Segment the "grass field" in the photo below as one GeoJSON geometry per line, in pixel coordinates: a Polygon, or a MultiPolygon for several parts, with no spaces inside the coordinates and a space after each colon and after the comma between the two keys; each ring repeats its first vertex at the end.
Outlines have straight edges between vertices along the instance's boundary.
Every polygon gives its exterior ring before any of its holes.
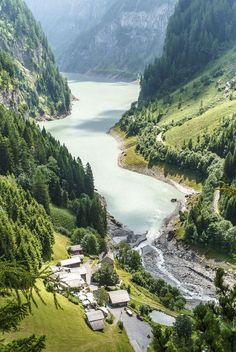
{"type": "MultiPolygon", "coordinates": [[[[117,125],[113,130],[120,140],[122,140],[124,144],[124,154],[122,158],[122,163],[125,167],[136,170],[142,170],[148,167],[148,163],[142,155],[136,153],[135,149],[136,147],[136,143],[137,137],[126,137],[125,132],[121,131],[117,125]]],[[[178,183],[182,183],[187,186],[194,189],[200,193],[202,189],[202,185],[201,180],[196,179],[196,175],[187,172],[183,173],[178,169],[168,165],[155,165],[152,169],[157,175],[160,174],[170,178],[178,183]]]]}
{"type": "Polygon", "coordinates": [[[60,259],[66,259],[68,256],[67,248],[69,245],[69,238],[60,234],[56,233],[55,236],[55,243],[53,249],[53,255],[52,262],[53,264],[57,263],[60,259]]]}
{"type": "Polygon", "coordinates": [[[131,279],[132,275],[129,273],[125,271],[120,267],[119,263],[116,262],[116,270],[120,278],[126,286],[126,288],[129,284],[131,288],[131,291],[130,296],[133,303],[135,303],[136,308],[137,308],[141,305],[148,305],[154,309],[161,311],[169,315],[176,316],[178,315],[174,312],[166,308],[158,301],[157,297],[144,288],[141,287],[132,282],[131,279]]]}
{"type": "Polygon", "coordinates": [[[165,134],[166,138],[166,143],[170,145],[179,147],[183,146],[184,140],[187,144],[191,138],[196,143],[198,136],[202,136],[206,132],[211,133],[219,126],[221,121],[224,116],[225,119],[232,117],[232,115],[236,110],[236,100],[230,101],[227,100],[223,103],[214,107],[203,114],[197,117],[196,117],[180,126],[175,127],[171,129],[165,134]]]}
{"type": "Polygon", "coordinates": [[[38,307],[33,309],[33,314],[24,320],[18,332],[5,335],[5,338],[10,339],[22,338],[31,334],[42,335],[46,335],[47,339],[47,345],[46,352],[96,352],[129,352],[133,351],[129,343],[128,338],[125,332],[120,333],[116,326],[107,325],[104,333],[97,332],[99,333],[92,332],[85,322],[84,317],[83,308],[70,303],[67,299],[61,296],[58,296],[58,301],[61,305],[61,309],[56,309],[51,295],[45,290],[43,286],[40,286],[41,290],[41,294],[46,304],[44,304],[37,299],[38,307]]]}
{"type": "Polygon", "coordinates": [[[145,167],[148,165],[147,161],[140,155],[136,153],[135,149],[136,147],[137,137],[126,137],[126,133],[122,131],[118,125],[117,125],[112,129],[113,133],[117,136],[122,143],[123,144],[122,148],[124,151],[124,153],[122,157],[122,163],[124,167],[141,167],[139,168],[145,167]]]}
{"type": "MultiPolygon", "coordinates": [[[[104,332],[93,332],[87,325],[84,319],[84,311],[82,307],[70,303],[67,299],[60,295],[56,296],[62,309],[56,309],[52,295],[46,291],[43,284],[39,282],[38,286],[41,290],[41,294],[46,304],[43,304],[38,297],[36,300],[38,307],[33,307],[32,315],[26,318],[22,323],[19,330],[10,334],[5,334],[3,338],[8,341],[29,336],[32,334],[41,335],[46,335],[46,348],[45,352],[131,352],[133,351],[125,331],[121,333],[116,325],[106,325],[104,332]]],[[[67,257],[66,247],[68,243],[68,238],[59,234],[55,234],[54,256],[54,260],[62,259],[67,257]]]]}
{"type": "Polygon", "coordinates": [[[54,225],[54,226],[58,227],[62,227],[68,230],[68,231],[72,231],[76,226],[76,217],[68,210],[63,208],[59,208],[53,205],[50,205],[51,218],[54,225]]]}

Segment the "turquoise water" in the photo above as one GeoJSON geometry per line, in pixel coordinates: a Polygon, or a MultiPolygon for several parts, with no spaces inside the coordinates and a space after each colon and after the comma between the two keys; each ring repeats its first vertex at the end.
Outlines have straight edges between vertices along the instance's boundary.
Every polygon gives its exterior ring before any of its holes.
{"type": "Polygon", "coordinates": [[[74,102],[72,112],[66,119],[43,123],[47,129],[52,135],[64,143],[75,157],[80,157],[84,163],[90,162],[94,173],[96,187],[101,194],[106,198],[109,212],[119,221],[137,233],[144,233],[148,231],[150,239],[154,238],[161,225],[163,219],[172,213],[175,208],[175,204],[171,203],[172,198],[182,199],[183,195],[171,185],[158,181],[153,178],[125,170],[119,167],[117,162],[120,151],[118,144],[114,138],[107,134],[107,131],[119,120],[123,113],[129,108],[131,103],[137,99],[139,91],[139,85],[130,83],[119,83],[88,81],[74,79],[69,82],[73,95],[80,100],[74,102]]]}

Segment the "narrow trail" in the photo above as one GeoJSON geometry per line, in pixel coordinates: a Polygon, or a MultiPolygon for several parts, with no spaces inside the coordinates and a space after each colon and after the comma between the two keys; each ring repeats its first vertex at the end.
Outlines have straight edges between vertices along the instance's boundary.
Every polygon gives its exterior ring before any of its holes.
{"type": "Polygon", "coordinates": [[[213,200],[213,210],[215,214],[219,214],[219,206],[220,194],[220,190],[215,190],[213,200]]]}

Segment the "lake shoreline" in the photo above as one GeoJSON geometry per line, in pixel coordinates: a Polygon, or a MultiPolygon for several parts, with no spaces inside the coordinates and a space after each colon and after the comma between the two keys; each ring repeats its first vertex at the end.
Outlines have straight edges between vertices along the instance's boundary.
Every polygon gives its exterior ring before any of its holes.
{"type": "Polygon", "coordinates": [[[173,186],[179,191],[187,196],[191,195],[199,193],[185,184],[181,184],[176,181],[170,177],[166,177],[161,171],[153,170],[152,168],[148,168],[148,166],[144,167],[140,167],[132,165],[126,165],[124,162],[125,154],[126,150],[125,146],[124,141],[120,136],[115,130],[113,126],[107,133],[113,137],[118,143],[119,147],[121,151],[118,160],[118,166],[124,169],[126,169],[141,174],[152,177],[160,181],[162,181],[168,184],[173,186]]]}
{"type": "Polygon", "coordinates": [[[71,101],[69,111],[63,114],[59,115],[60,114],[48,115],[44,115],[36,118],[36,120],[38,123],[43,122],[52,122],[58,120],[62,120],[66,118],[71,115],[73,107],[73,103],[80,100],[79,99],[73,95],[71,95],[71,101]]]}
{"type": "MultiPolygon", "coordinates": [[[[147,243],[147,238],[140,241],[143,260],[145,269],[158,278],[162,278],[171,285],[178,287],[188,300],[187,307],[192,308],[201,302],[205,302],[209,300],[215,300],[216,294],[214,284],[214,279],[217,265],[214,260],[208,259],[182,242],[177,240],[174,235],[174,221],[177,220],[180,210],[186,210],[188,198],[199,193],[184,184],[180,184],[169,177],[165,177],[161,172],[157,172],[147,167],[128,166],[124,164],[125,152],[126,152],[125,143],[121,136],[117,133],[113,127],[107,133],[113,137],[118,143],[121,152],[118,159],[118,163],[119,167],[151,177],[169,184],[173,186],[178,190],[185,194],[184,200],[178,202],[175,210],[163,220],[159,233],[152,246],[147,243]],[[172,280],[165,275],[166,268],[170,275],[176,279],[172,280]],[[178,282],[184,284],[181,290],[178,282]],[[165,262],[161,263],[163,259],[163,257],[165,262]]],[[[231,284],[233,279],[230,273],[226,272],[227,281],[231,284]]],[[[139,245],[133,247],[136,249],[139,245]]]]}

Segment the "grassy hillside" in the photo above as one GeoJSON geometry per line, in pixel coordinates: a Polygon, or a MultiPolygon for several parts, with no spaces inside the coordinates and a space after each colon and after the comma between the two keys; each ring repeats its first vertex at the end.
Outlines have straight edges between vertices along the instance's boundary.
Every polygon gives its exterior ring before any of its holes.
{"type": "MultiPolygon", "coordinates": [[[[84,312],[83,307],[72,304],[65,298],[59,295],[57,296],[61,309],[56,309],[54,304],[52,295],[48,293],[41,284],[41,294],[46,304],[36,299],[38,306],[33,308],[32,315],[25,319],[21,325],[19,331],[3,336],[8,340],[25,337],[31,334],[42,335],[47,335],[46,346],[47,344],[46,352],[64,352],[68,351],[73,352],[132,352],[133,350],[129,343],[128,338],[125,332],[120,333],[116,325],[107,325],[105,329],[104,333],[94,332],[86,325],[84,318],[84,312]]],[[[54,256],[54,260],[59,259],[67,258],[67,253],[65,249],[69,239],[59,234],[55,234],[54,256]]]]}
{"type": "Polygon", "coordinates": [[[67,299],[61,296],[57,296],[62,309],[57,310],[54,305],[52,296],[41,286],[41,294],[46,303],[44,304],[38,301],[38,308],[34,308],[31,316],[25,319],[18,331],[10,335],[4,336],[8,339],[22,338],[31,334],[45,334],[47,337],[47,345],[46,352],[64,352],[68,351],[75,352],[81,351],[86,352],[131,352],[132,350],[125,332],[120,334],[116,326],[107,326],[104,333],[99,333],[92,332],[90,328],[85,324],[84,317],[83,308],[70,303],[67,299]]]}
{"type": "Polygon", "coordinates": [[[50,208],[50,213],[53,224],[56,227],[62,227],[69,231],[71,231],[76,228],[76,216],[71,213],[68,209],[56,207],[55,205],[51,205],[50,208]]]}
{"type": "Polygon", "coordinates": [[[53,258],[52,262],[56,264],[61,259],[66,259],[68,256],[67,247],[68,247],[70,242],[69,241],[68,237],[65,236],[59,233],[55,233],[54,238],[55,236],[55,242],[53,248],[53,258]]]}
{"type": "Polygon", "coordinates": [[[236,49],[232,49],[217,60],[213,64],[209,64],[204,71],[179,89],[161,99],[155,101],[147,105],[146,107],[142,106],[133,111],[132,109],[123,117],[119,125],[122,131],[120,136],[128,138],[125,143],[128,150],[130,142],[137,145],[139,137],[146,127],[155,127],[157,134],[162,133],[163,144],[169,145],[175,147],[181,147],[191,139],[195,142],[206,133],[212,134],[219,126],[221,121],[232,117],[236,108],[236,86],[235,71],[236,49]],[[228,82],[230,82],[231,88],[228,87],[228,82]]]}
{"type": "Polygon", "coordinates": [[[235,145],[236,78],[235,71],[236,51],[234,47],[218,59],[208,64],[204,70],[174,92],[170,92],[163,97],[148,104],[133,105],[129,112],[124,115],[119,124],[121,131],[119,136],[126,137],[125,144],[126,150],[124,158],[126,166],[133,167],[142,171],[136,160],[145,160],[149,169],[157,172],[161,171],[166,175],[172,176],[179,181],[200,190],[199,183],[203,185],[203,193],[190,212],[185,214],[181,220],[182,224],[181,231],[185,240],[192,244],[201,246],[206,250],[215,250],[228,255],[232,255],[236,252],[235,237],[236,228],[235,209],[236,204],[235,195],[235,162],[236,158],[235,145]],[[230,186],[220,190],[222,183],[230,186]],[[128,146],[131,140],[132,147],[128,146]]]}

